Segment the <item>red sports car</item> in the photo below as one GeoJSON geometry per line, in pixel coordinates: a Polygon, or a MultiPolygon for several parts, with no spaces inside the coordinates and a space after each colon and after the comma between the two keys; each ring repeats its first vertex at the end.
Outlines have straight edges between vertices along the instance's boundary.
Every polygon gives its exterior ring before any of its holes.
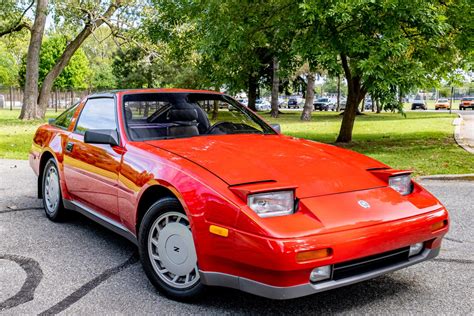
{"type": "Polygon", "coordinates": [[[273,299],[289,299],[332,289],[368,279],[433,258],[439,253],[442,238],[448,231],[448,213],[440,202],[411,178],[409,171],[395,170],[382,163],[357,153],[328,145],[281,135],[278,126],[270,126],[252,112],[228,96],[216,92],[172,89],[145,89],[107,92],[89,96],[37,130],[30,154],[30,164],[38,176],[38,196],[43,199],[46,216],[54,221],[61,220],[71,209],[84,214],[137,244],[144,270],[152,283],[165,294],[178,300],[197,297],[208,286],[226,286],[273,299]]]}

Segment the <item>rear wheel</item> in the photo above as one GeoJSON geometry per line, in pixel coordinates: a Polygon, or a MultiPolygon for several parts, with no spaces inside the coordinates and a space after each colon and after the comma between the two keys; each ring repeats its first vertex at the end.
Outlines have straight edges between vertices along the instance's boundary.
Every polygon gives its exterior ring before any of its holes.
{"type": "Polygon", "coordinates": [[[145,215],[140,226],[139,235],[139,248],[141,261],[146,274],[154,286],[162,293],[171,298],[179,300],[189,300],[198,297],[204,291],[204,286],[201,282],[197,262],[197,257],[190,225],[189,220],[183,211],[179,202],[173,198],[164,198],[151,206],[145,215]]]}
{"type": "Polygon", "coordinates": [[[58,169],[55,162],[52,157],[46,164],[43,172],[42,187],[43,204],[45,211],[46,216],[53,221],[60,221],[64,219],[66,210],[64,209],[60,185],[60,181],[58,169]]]}

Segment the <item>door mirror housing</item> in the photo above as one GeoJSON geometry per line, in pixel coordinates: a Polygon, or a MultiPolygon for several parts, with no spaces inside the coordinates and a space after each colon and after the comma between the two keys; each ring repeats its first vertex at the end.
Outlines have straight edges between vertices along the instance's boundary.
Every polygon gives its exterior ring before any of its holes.
{"type": "Polygon", "coordinates": [[[279,135],[281,132],[281,128],[280,124],[271,124],[271,126],[279,135]]]}
{"type": "Polygon", "coordinates": [[[84,135],[84,142],[86,143],[97,144],[108,144],[112,146],[118,146],[119,144],[119,138],[118,134],[116,130],[108,129],[96,129],[92,130],[87,130],[84,135]]]}

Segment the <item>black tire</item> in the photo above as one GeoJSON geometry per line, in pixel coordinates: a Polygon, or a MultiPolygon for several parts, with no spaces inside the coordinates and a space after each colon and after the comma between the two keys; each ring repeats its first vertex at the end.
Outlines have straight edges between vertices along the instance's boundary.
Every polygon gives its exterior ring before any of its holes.
{"type": "Polygon", "coordinates": [[[42,182],[42,187],[43,205],[47,218],[55,222],[60,222],[66,219],[67,211],[64,207],[63,202],[58,169],[55,160],[51,157],[46,164],[43,171],[42,182]],[[48,177],[50,176],[50,172],[54,172],[57,177],[59,194],[58,202],[53,205],[48,198],[48,190],[51,190],[50,184],[47,184],[48,177]]]}
{"type": "Polygon", "coordinates": [[[187,288],[176,288],[166,283],[157,273],[150,258],[148,245],[150,232],[155,222],[159,217],[168,213],[180,213],[185,215],[181,205],[177,199],[168,197],[155,202],[146,212],[141,222],[139,229],[138,238],[140,259],[144,270],[151,283],[155,286],[156,289],[169,298],[180,301],[193,301],[202,296],[206,288],[206,286],[201,283],[200,279],[193,285],[187,288]]]}

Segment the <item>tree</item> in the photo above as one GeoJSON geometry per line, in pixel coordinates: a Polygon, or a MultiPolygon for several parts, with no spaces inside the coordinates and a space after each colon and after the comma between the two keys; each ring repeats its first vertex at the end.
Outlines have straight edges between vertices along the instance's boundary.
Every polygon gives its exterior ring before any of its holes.
{"type": "Polygon", "coordinates": [[[117,50],[113,57],[112,71],[117,81],[117,88],[150,88],[154,86],[155,76],[153,69],[153,61],[151,56],[147,56],[145,51],[144,51],[138,47],[134,47],[124,51],[117,50]]]}
{"type": "Polygon", "coordinates": [[[60,57],[56,61],[54,65],[45,77],[42,83],[40,93],[38,97],[38,110],[39,116],[43,118],[45,114],[51,89],[52,89],[55,80],[61,73],[67,65],[75,53],[86,39],[92,34],[94,30],[98,28],[105,23],[109,25],[111,16],[123,5],[124,0],[114,0],[102,6],[98,6],[87,2],[85,6],[81,6],[82,2],[76,4],[77,0],[71,0],[69,1],[65,1],[64,6],[56,10],[61,12],[67,12],[71,10],[71,3],[76,5],[82,13],[82,15],[73,15],[69,16],[65,13],[63,15],[74,20],[78,20],[82,22],[83,25],[81,30],[66,46],[60,57]]]}
{"type": "MultiPolygon", "coordinates": [[[[64,89],[76,88],[77,89],[84,89],[88,87],[87,80],[91,72],[89,66],[89,62],[83,50],[82,49],[78,49],[68,64],[60,75],[56,79],[53,84],[54,87],[64,89]]],[[[60,35],[55,35],[45,40],[42,44],[39,61],[39,73],[38,82],[41,83],[55,64],[66,46],[66,39],[60,35]]],[[[26,59],[24,59],[20,69],[20,86],[25,86],[26,59]]]]}
{"type": "Polygon", "coordinates": [[[314,72],[308,72],[306,76],[307,78],[307,86],[305,102],[301,116],[301,120],[306,121],[312,120],[311,119],[311,114],[314,108],[313,102],[315,93],[314,91],[316,76],[314,72]]]}
{"type": "Polygon", "coordinates": [[[278,117],[279,111],[279,104],[278,100],[279,90],[279,73],[278,75],[279,68],[279,64],[278,60],[275,56],[273,59],[272,66],[272,80],[271,101],[271,116],[275,118],[278,117]]]}
{"type": "Polygon", "coordinates": [[[26,61],[26,67],[23,104],[19,118],[26,120],[34,119],[42,116],[38,113],[36,105],[37,105],[39,68],[39,57],[40,49],[43,37],[47,14],[48,0],[37,0],[35,10],[35,19],[32,27],[31,28],[31,36],[26,61]]]}
{"type": "Polygon", "coordinates": [[[7,49],[6,45],[0,42],[0,86],[16,86],[18,83],[18,66],[13,55],[7,49]]]}
{"type": "Polygon", "coordinates": [[[343,1],[311,0],[303,3],[301,16],[308,29],[303,32],[307,50],[317,51],[316,61],[329,71],[337,72],[341,67],[347,82],[348,90],[347,102],[337,142],[349,142],[352,138],[352,132],[359,103],[365,96],[368,91],[377,90],[387,93],[395,86],[403,90],[434,80],[438,80],[455,66],[455,62],[458,51],[451,43],[453,28],[449,25],[445,14],[451,3],[415,0],[391,0],[383,1],[357,0],[343,1]]]}
{"type": "Polygon", "coordinates": [[[228,1],[213,0],[207,1],[196,1],[154,0],[157,13],[152,15],[150,23],[150,31],[154,40],[168,42],[173,49],[197,52],[198,56],[197,64],[203,79],[207,82],[209,87],[226,87],[229,92],[237,92],[247,89],[249,102],[249,107],[254,109],[259,86],[262,81],[272,82],[268,79],[275,56],[280,61],[280,65],[285,63],[289,45],[283,41],[285,33],[290,29],[284,26],[290,22],[287,12],[288,8],[293,7],[297,8],[297,3],[289,0],[270,1],[263,5],[259,2],[234,0],[228,1]]]}
{"type": "Polygon", "coordinates": [[[2,0],[0,3],[0,37],[20,31],[24,29],[31,29],[30,23],[26,17],[27,12],[32,8],[35,2],[34,0],[27,2],[23,0],[18,1],[16,0],[2,0]]]}

